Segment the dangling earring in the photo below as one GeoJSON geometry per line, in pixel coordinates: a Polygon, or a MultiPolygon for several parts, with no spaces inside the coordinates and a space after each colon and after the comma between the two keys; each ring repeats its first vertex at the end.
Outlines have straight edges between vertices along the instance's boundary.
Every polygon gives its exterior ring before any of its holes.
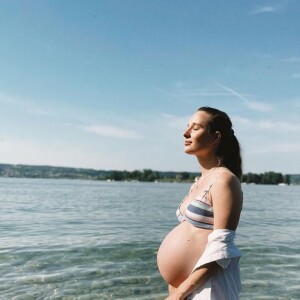
{"type": "Polygon", "coordinates": [[[217,157],[218,163],[217,167],[220,167],[221,163],[221,161],[220,157],[217,157]]]}

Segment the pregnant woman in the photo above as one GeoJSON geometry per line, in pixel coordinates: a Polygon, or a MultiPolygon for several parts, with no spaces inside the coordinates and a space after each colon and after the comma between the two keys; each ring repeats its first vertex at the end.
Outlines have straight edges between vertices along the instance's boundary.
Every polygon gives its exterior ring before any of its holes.
{"type": "Polygon", "coordinates": [[[242,175],[240,148],[239,143],[233,131],[231,121],[227,114],[219,110],[208,107],[201,107],[190,119],[188,126],[183,135],[185,139],[184,144],[185,153],[195,155],[200,166],[201,176],[191,187],[189,192],[180,204],[176,212],[179,223],[165,238],[159,249],[157,257],[158,267],[162,277],[169,283],[169,295],[166,300],[179,300],[183,299],[192,300],[232,300],[239,299],[239,294],[241,287],[239,271],[239,264],[240,252],[234,244],[235,233],[239,220],[242,207],[242,193],[240,183],[240,179],[242,175]]]}

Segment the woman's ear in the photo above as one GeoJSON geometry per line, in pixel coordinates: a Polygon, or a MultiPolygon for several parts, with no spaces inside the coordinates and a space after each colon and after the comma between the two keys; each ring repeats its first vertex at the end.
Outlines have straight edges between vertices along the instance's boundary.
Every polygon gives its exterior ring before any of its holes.
{"type": "Polygon", "coordinates": [[[216,139],[220,139],[221,137],[221,133],[218,131],[215,132],[215,137],[216,139]]]}
{"type": "Polygon", "coordinates": [[[219,144],[221,140],[221,133],[218,131],[216,131],[214,137],[214,142],[212,143],[216,144],[219,144]]]}

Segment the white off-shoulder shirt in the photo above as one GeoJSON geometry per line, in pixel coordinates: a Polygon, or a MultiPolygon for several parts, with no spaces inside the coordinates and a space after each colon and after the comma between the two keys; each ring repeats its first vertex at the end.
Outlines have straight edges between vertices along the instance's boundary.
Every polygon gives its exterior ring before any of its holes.
{"type": "Polygon", "coordinates": [[[239,250],[234,243],[236,232],[226,229],[215,229],[208,237],[208,243],[204,252],[198,261],[193,270],[194,271],[207,263],[214,262],[218,263],[221,267],[206,283],[187,297],[187,300],[238,300],[241,288],[241,284],[239,266],[239,261],[241,254],[239,250]]]}

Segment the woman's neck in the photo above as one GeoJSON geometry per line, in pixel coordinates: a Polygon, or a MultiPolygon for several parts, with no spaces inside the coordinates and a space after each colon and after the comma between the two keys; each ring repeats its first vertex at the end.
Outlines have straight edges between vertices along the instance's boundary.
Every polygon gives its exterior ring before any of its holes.
{"type": "Polygon", "coordinates": [[[203,159],[198,158],[198,160],[200,167],[200,171],[203,176],[207,176],[205,175],[212,171],[212,169],[216,169],[218,167],[222,166],[220,159],[217,157],[213,157],[209,158],[203,159]]]}

